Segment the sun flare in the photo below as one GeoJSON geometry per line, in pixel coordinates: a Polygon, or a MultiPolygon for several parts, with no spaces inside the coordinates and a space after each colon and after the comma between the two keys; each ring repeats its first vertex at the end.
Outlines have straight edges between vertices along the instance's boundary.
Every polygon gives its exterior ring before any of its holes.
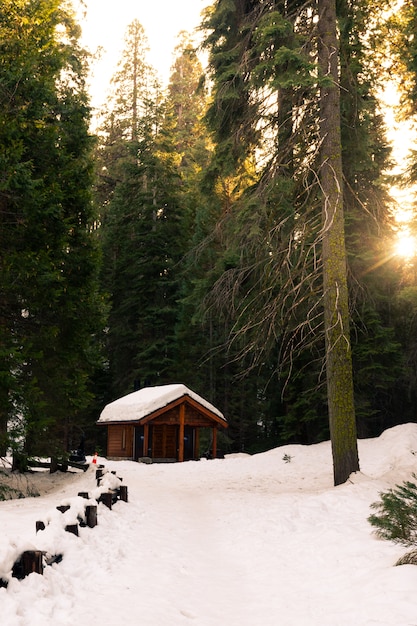
{"type": "Polygon", "coordinates": [[[416,255],[417,251],[417,243],[416,238],[412,235],[406,230],[402,230],[397,233],[397,240],[395,246],[395,251],[397,256],[400,256],[406,259],[410,259],[416,255]]]}

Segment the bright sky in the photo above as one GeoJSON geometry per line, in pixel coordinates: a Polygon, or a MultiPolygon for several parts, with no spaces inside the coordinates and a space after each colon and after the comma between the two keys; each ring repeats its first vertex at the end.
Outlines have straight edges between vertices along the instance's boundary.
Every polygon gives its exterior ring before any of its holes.
{"type": "Polygon", "coordinates": [[[91,85],[92,106],[99,106],[105,101],[107,90],[124,46],[124,38],[128,25],[137,18],[143,26],[149,42],[150,52],[148,60],[157,70],[161,79],[166,83],[173,60],[173,51],[177,43],[176,38],[181,30],[192,32],[200,23],[202,10],[213,2],[209,0],[83,0],[86,7],[85,17],[82,0],[73,0],[73,5],[79,16],[79,22],[83,29],[82,44],[93,52],[100,46],[104,49],[100,60],[94,64],[91,85]]]}

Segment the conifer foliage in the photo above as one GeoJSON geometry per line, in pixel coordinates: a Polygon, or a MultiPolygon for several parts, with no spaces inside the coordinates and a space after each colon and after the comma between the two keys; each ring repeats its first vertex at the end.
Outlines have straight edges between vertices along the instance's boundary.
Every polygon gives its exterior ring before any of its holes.
{"type": "MultiPolygon", "coordinates": [[[[381,538],[393,541],[408,546],[415,546],[417,542],[417,486],[415,482],[410,481],[406,481],[401,485],[394,486],[394,488],[380,494],[381,500],[370,505],[377,512],[368,517],[370,524],[376,528],[376,534],[381,538]]],[[[414,474],[413,479],[417,478],[414,474]]]]}
{"type": "Polygon", "coordinates": [[[95,367],[94,338],[102,323],[100,301],[97,289],[98,252],[92,227],[95,219],[92,207],[92,138],[89,134],[89,109],[85,87],[86,55],[78,46],[79,28],[62,0],[24,1],[4,0],[0,13],[0,283],[0,358],[1,368],[0,417],[3,445],[13,443],[13,426],[20,442],[25,441],[25,452],[50,455],[67,450],[72,432],[92,398],[89,377],[95,367]]]}
{"type": "Polygon", "coordinates": [[[67,447],[73,431],[82,427],[90,401],[97,400],[93,421],[104,403],[143,385],[182,381],[220,407],[228,420],[228,450],[256,452],[286,442],[313,443],[332,436],[336,485],[358,468],[355,426],[361,436],[373,436],[402,418],[414,419],[416,402],[415,287],[406,284],[399,264],[389,252],[392,223],[386,173],[391,155],[377,98],[389,42],[394,42],[391,70],[405,72],[403,98],[407,115],[415,115],[415,6],[409,0],[384,28],[389,0],[306,0],[217,0],[206,10],[202,24],[209,67],[204,73],[190,37],[182,33],[168,88],[164,91],[147,59],[147,36],[138,19],[128,25],[124,49],[94,143],[88,129],[90,112],[85,87],[86,54],[78,47],[79,30],[64,0],[3,0],[0,19],[0,453],[11,442],[25,441],[26,453],[46,453],[67,447]],[[90,386],[98,364],[98,388],[90,386]]]}
{"type": "Polygon", "coordinates": [[[166,131],[166,111],[154,70],[146,61],[147,41],[143,27],[136,19],[128,28],[122,57],[118,71],[113,78],[113,91],[104,112],[98,151],[98,196],[102,200],[100,236],[103,250],[103,285],[109,296],[110,305],[108,343],[109,365],[112,383],[112,393],[117,396],[134,390],[139,385],[172,381],[173,362],[175,358],[175,328],[177,316],[176,303],[178,288],[176,275],[178,263],[184,253],[182,224],[183,216],[179,200],[181,184],[180,172],[181,158],[175,147],[173,135],[166,131]]]}

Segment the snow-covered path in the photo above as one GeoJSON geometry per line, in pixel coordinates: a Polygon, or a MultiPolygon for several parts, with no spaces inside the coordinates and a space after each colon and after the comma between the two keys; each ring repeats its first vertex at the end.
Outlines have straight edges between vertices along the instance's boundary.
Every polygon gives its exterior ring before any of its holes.
{"type": "Polygon", "coordinates": [[[12,580],[7,589],[0,589],[0,624],[10,626],[69,626],[75,624],[167,626],[370,626],[408,626],[417,624],[417,566],[392,567],[406,548],[376,539],[367,520],[370,503],[378,499],[379,491],[408,478],[416,465],[417,425],[407,425],[390,430],[378,439],[360,442],[361,470],[344,486],[333,488],[329,443],[306,447],[290,446],[251,457],[243,455],[222,460],[156,465],[103,461],[107,469],[117,471],[129,489],[129,503],[118,502],[111,512],[100,503],[97,528],[81,528],[78,538],[62,531],[51,509],[83,490],[91,492],[95,487],[94,470],[68,478],[68,485],[43,497],[0,503],[0,569],[4,567],[13,545],[24,546],[31,542],[41,549],[56,549],[64,552],[63,562],[46,569],[43,577],[33,574],[22,581],[12,580]],[[34,534],[35,520],[49,515],[52,521],[45,532],[34,534]]]}

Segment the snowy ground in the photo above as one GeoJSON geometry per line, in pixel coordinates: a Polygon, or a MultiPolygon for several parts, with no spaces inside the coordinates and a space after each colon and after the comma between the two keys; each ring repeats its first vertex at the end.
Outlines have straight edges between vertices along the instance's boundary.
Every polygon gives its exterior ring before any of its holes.
{"type": "Polygon", "coordinates": [[[254,456],[238,455],[219,460],[157,465],[99,460],[107,470],[116,470],[128,487],[129,503],[117,502],[111,511],[99,504],[97,528],[80,528],[79,538],[63,531],[63,520],[69,523],[80,507],[79,490],[95,495],[95,470],[65,475],[36,474],[33,479],[34,491],[42,492],[43,496],[0,502],[0,577],[8,576],[16,555],[30,547],[64,555],[62,562],[46,568],[43,576],[32,574],[22,581],[12,578],[7,589],[0,589],[0,624],[7,626],[72,626],[78,624],[105,626],[185,626],[417,626],[417,566],[393,566],[408,549],[376,538],[367,520],[371,503],[379,499],[379,492],[412,477],[417,468],[417,423],[391,428],[378,439],[359,441],[361,471],[343,486],[333,488],[330,446],[328,442],[312,446],[287,446],[254,456]],[[35,520],[49,521],[47,529],[35,535],[35,520]],[[56,505],[71,503],[71,510],[63,515],[55,510],[56,505]]]}

